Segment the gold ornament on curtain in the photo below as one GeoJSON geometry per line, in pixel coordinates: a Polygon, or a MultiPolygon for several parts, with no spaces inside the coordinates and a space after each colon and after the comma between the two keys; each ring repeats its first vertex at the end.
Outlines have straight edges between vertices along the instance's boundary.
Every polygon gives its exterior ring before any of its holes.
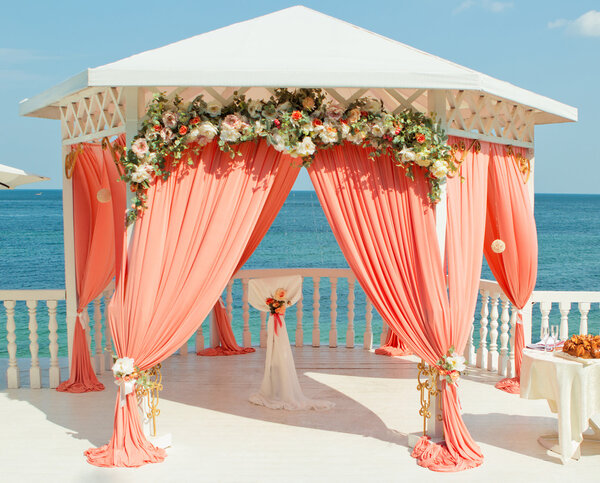
{"type": "Polygon", "coordinates": [[[467,155],[469,151],[473,150],[473,153],[477,153],[481,151],[481,143],[477,140],[473,140],[467,149],[466,143],[462,140],[457,143],[454,143],[451,147],[451,155],[457,168],[456,170],[447,174],[447,177],[452,177],[458,172],[460,167],[465,160],[467,155]]]}
{"type": "Polygon", "coordinates": [[[500,239],[495,239],[491,244],[491,248],[493,252],[499,254],[505,251],[506,247],[505,243],[504,241],[500,239]]]}
{"type": "Polygon", "coordinates": [[[514,152],[511,146],[507,146],[507,154],[513,159],[523,177],[524,183],[527,183],[531,172],[531,164],[529,159],[519,153],[514,152]]]}
{"type": "Polygon", "coordinates": [[[79,156],[83,151],[83,144],[78,144],[76,148],[72,149],[67,155],[66,154],[64,167],[65,171],[65,176],[67,179],[71,179],[76,165],[77,160],[79,156]]]}
{"type": "Polygon", "coordinates": [[[101,145],[103,150],[109,149],[113,158],[113,160],[117,167],[118,171],[122,176],[123,173],[123,168],[119,161],[120,157],[125,155],[125,151],[124,147],[119,145],[115,145],[111,143],[108,137],[103,137],[101,141],[101,145]]]}

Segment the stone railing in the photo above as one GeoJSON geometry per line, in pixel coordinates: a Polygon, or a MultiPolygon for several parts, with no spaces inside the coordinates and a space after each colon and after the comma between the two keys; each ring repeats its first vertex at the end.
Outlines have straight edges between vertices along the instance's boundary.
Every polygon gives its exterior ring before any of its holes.
{"type": "MultiPolygon", "coordinates": [[[[224,302],[232,319],[237,340],[247,347],[266,344],[266,315],[251,308],[248,302],[248,283],[251,278],[298,275],[303,277],[303,298],[285,314],[291,341],[299,347],[304,345],[371,349],[385,341],[388,328],[380,319],[349,269],[302,268],[298,269],[276,269],[242,270],[231,279],[224,293],[224,302]]],[[[0,290],[0,303],[4,308],[4,314],[0,313],[0,321],[6,320],[6,352],[0,362],[6,369],[6,384],[10,389],[26,385],[32,388],[41,388],[47,378],[49,387],[56,388],[61,380],[59,357],[67,352],[64,306],[65,290],[0,290]],[[47,339],[43,349],[47,357],[40,358],[40,345],[47,339]]],[[[480,280],[479,298],[470,335],[464,353],[469,365],[505,376],[514,374],[514,333],[517,314],[495,281],[480,280]]],[[[588,333],[590,322],[597,333],[600,328],[600,292],[534,292],[531,301],[523,311],[523,316],[526,342],[539,339],[540,329],[556,322],[560,327],[560,334],[563,339],[573,333],[588,333]],[[573,317],[573,307],[577,307],[578,317],[573,317]]],[[[112,296],[115,287],[111,284],[84,312],[81,320],[86,327],[92,365],[98,375],[112,366],[112,342],[105,323],[104,302],[112,296]]],[[[196,351],[204,348],[206,339],[212,347],[220,342],[212,324],[203,323],[193,339],[179,349],[179,354],[187,354],[191,342],[196,351]]]]}

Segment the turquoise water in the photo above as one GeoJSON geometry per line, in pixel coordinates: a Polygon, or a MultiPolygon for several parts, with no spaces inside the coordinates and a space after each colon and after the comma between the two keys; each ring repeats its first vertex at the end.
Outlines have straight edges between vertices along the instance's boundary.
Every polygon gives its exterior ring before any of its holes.
{"type": "MultiPolygon", "coordinates": [[[[0,191],[0,289],[54,289],[64,287],[61,190],[0,191]]],[[[561,195],[537,194],[535,201],[535,211],[539,242],[539,263],[536,290],[600,291],[600,195],[561,195]]],[[[293,191],[290,195],[266,237],[244,268],[347,267],[314,192],[293,191]]],[[[338,300],[337,319],[339,344],[345,344],[347,313],[346,308],[348,291],[345,279],[340,281],[338,287],[338,300]]],[[[27,356],[29,340],[27,308],[21,301],[16,310],[19,355],[27,356]]],[[[321,342],[327,343],[329,335],[329,281],[322,279],[320,288],[321,300],[321,342]]],[[[305,280],[303,321],[305,342],[312,340],[312,280],[305,280]]],[[[356,286],[355,321],[356,343],[361,344],[364,330],[365,298],[361,288],[356,286]]],[[[47,355],[48,337],[46,307],[39,305],[38,312],[40,355],[47,355]]],[[[238,280],[234,286],[234,332],[241,343],[241,285],[238,280]]],[[[58,309],[60,354],[65,354],[64,303],[60,303],[58,309]]],[[[600,324],[597,305],[590,314],[590,331],[598,333],[600,324]]],[[[0,341],[6,341],[6,319],[4,310],[0,307],[0,341]]],[[[251,332],[257,335],[260,321],[257,313],[251,309],[251,332]]],[[[373,328],[376,344],[381,327],[381,319],[374,313],[373,328]]],[[[578,329],[578,318],[574,316],[569,322],[573,332],[578,329]]],[[[558,311],[555,307],[551,317],[552,323],[558,323],[559,317],[558,311]]],[[[0,343],[0,357],[6,357],[6,342],[0,343]]],[[[492,278],[488,268],[484,266],[481,277],[492,278]]],[[[289,331],[293,338],[294,329],[290,326],[289,331]]],[[[573,307],[571,314],[575,314],[577,307],[573,307]]]]}

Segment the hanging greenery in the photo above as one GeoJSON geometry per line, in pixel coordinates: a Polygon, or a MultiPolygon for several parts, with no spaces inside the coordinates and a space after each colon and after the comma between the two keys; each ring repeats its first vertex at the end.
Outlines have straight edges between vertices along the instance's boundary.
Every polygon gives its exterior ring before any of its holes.
{"type": "Polygon", "coordinates": [[[386,111],[381,100],[367,97],[355,99],[345,109],[327,99],[322,89],[299,89],[292,92],[285,89],[276,89],[275,95],[266,101],[250,99],[236,93],[231,104],[223,106],[216,102],[205,102],[202,95],[185,104],[179,96],[170,101],[164,94],[157,94],[150,103],[140,129],[131,146],[119,160],[124,169],[123,179],[129,183],[136,196],[127,216],[128,225],[145,209],[146,191],[155,178],[167,179],[180,162],[194,163],[188,153],[199,153],[201,149],[216,138],[220,149],[230,154],[232,158],[240,154],[235,145],[263,138],[275,149],[301,159],[302,165],[309,166],[317,151],[350,142],[370,149],[370,155],[374,160],[387,153],[412,179],[414,164],[426,169],[430,185],[429,197],[433,203],[440,199],[440,186],[445,182],[447,174],[456,170],[444,131],[434,119],[418,112],[406,110],[394,115],[386,111]]]}

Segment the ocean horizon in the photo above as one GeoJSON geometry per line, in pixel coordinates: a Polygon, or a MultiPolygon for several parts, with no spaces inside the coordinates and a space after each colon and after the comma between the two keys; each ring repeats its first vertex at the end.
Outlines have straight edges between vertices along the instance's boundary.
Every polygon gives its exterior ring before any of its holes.
{"type": "MultiPolygon", "coordinates": [[[[62,190],[19,189],[0,191],[0,254],[3,264],[0,277],[0,290],[64,289],[64,264],[62,218],[62,190]]],[[[537,290],[560,291],[600,291],[600,195],[572,194],[535,194],[535,213],[539,247],[537,290]]],[[[333,235],[314,191],[293,190],[290,194],[271,228],[244,268],[348,268],[347,264],[333,235]]],[[[28,329],[27,311],[24,302],[18,302],[16,313],[18,356],[26,356],[28,351],[28,329]]],[[[338,310],[337,325],[340,344],[345,344],[346,310],[348,291],[346,280],[340,280],[338,287],[338,310]]],[[[329,313],[329,280],[321,279],[321,338],[323,343],[328,343],[329,313]]],[[[303,313],[305,342],[310,343],[312,320],[312,280],[306,279],[304,283],[304,309],[303,313]]],[[[363,291],[357,286],[355,292],[355,327],[357,343],[362,343],[366,300],[363,291]]],[[[240,344],[242,333],[241,283],[237,281],[233,291],[234,301],[233,320],[234,332],[240,344]]],[[[41,303],[38,308],[40,355],[48,354],[47,311],[41,303]]],[[[58,306],[60,355],[66,355],[66,332],[64,325],[64,302],[58,306]]],[[[250,324],[252,333],[257,335],[260,324],[259,312],[250,309],[250,324]]],[[[0,310],[0,340],[6,340],[6,318],[4,310],[0,310]]],[[[598,333],[600,322],[596,314],[592,311],[589,324],[590,332],[598,333]]],[[[374,312],[373,329],[376,344],[382,323],[381,318],[374,312]]],[[[482,278],[494,280],[484,260],[482,278]]],[[[551,315],[552,323],[558,323],[560,315],[554,309],[551,315]]],[[[6,343],[0,346],[0,357],[7,357],[6,343]]],[[[578,330],[578,324],[570,323],[571,332],[578,330]]],[[[571,311],[572,316],[577,310],[574,306],[571,311]]],[[[207,324],[203,324],[207,336],[207,324]]]]}

